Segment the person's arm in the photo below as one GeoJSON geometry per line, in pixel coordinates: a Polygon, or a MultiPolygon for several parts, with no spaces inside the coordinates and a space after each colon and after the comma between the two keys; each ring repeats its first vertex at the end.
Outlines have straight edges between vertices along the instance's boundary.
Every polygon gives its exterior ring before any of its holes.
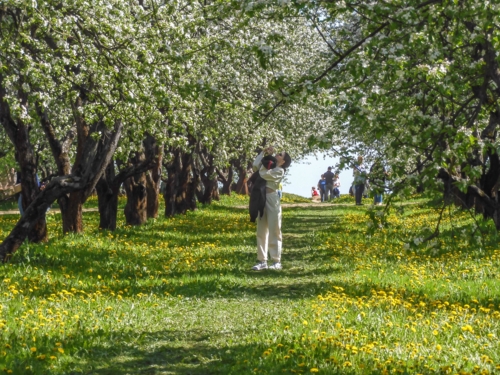
{"type": "Polygon", "coordinates": [[[253,163],[253,165],[252,167],[254,171],[255,172],[259,170],[261,166],[262,160],[264,156],[264,152],[262,151],[256,158],[253,163]]]}
{"type": "Polygon", "coordinates": [[[267,181],[276,182],[280,182],[284,175],[284,169],[283,169],[279,167],[272,169],[268,170],[264,167],[260,167],[259,173],[262,178],[267,181]]]}

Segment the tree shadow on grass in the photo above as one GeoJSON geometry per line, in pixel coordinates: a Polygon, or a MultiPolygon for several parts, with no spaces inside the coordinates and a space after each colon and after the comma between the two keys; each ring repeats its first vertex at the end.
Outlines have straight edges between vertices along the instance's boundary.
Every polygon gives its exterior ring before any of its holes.
{"type": "MultiPolygon", "coordinates": [[[[304,267],[305,261],[301,252],[288,254],[287,263],[282,271],[267,270],[262,272],[251,271],[251,267],[254,263],[255,253],[237,249],[229,254],[220,254],[221,259],[217,260],[218,255],[214,252],[201,258],[199,268],[195,270],[180,268],[186,265],[181,262],[179,267],[172,267],[159,278],[150,279],[150,275],[155,275],[157,271],[164,271],[162,262],[155,261],[143,264],[138,268],[126,268],[120,269],[121,265],[132,261],[134,265],[139,261],[134,254],[123,254],[120,264],[99,261],[99,256],[86,254],[86,249],[79,248],[74,250],[70,257],[64,260],[65,270],[52,264],[51,268],[55,281],[51,283],[37,283],[37,288],[30,293],[31,297],[46,298],[51,297],[56,291],[76,289],[83,295],[91,295],[97,291],[108,293],[121,294],[125,297],[144,294],[169,295],[202,298],[237,298],[243,295],[257,299],[268,297],[272,289],[274,298],[300,298],[306,295],[313,295],[328,287],[328,283],[319,281],[324,277],[343,271],[339,267],[326,263],[320,264],[316,267],[304,267]],[[68,273],[75,278],[64,278],[64,285],[59,280],[68,273]],[[217,259],[214,266],[207,260],[217,259]],[[227,264],[221,262],[222,257],[226,260],[227,264]],[[168,279],[167,284],[161,279],[168,279]],[[94,269],[90,274],[88,269],[94,269]],[[145,267],[149,272],[143,271],[145,267]]],[[[60,262],[58,258],[53,259],[49,254],[41,252],[34,254],[29,254],[35,261],[30,265],[50,264],[51,261],[60,262]]],[[[30,287],[21,285],[28,282],[20,279],[20,287],[26,290],[30,287]]]]}
{"type": "Polygon", "coordinates": [[[227,354],[228,349],[221,349],[210,344],[209,335],[194,331],[161,331],[157,332],[147,332],[140,338],[143,345],[131,344],[126,342],[116,343],[110,347],[102,345],[92,347],[92,351],[83,358],[93,369],[83,369],[84,374],[108,375],[121,374],[165,374],[196,375],[230,373],[230,369],[235,362],[234,357],[234,352],[245,352],[246,348],[242,346],[236,346],[227,354]],[[153,347],[145,345],[146,342],[154,343],[153,347]]]}
{"type": "MultiPolygon", "coordinates": [[[[222,374],[235,374],[234,370],[241,358],[256,356],[258,344],[250,345],[242,345],[229,343],[225,345],[213,343],[211,336],[221,336],[220,332],[211,331],[209,327],[198,330],[174,330],[144,331],[140,327],[135,330],[125,332],[124,330],[96,333],[83,333],[71,338],[53,337],[45,346],[38,342],[38,351],[47,353],[53,351],[54,343],[58,341],[65,343],[67,357],[58,364],[58,370],[65,374],[111,375],[162,374],[195,375],[222,374]]],[[[26,369],[32,368],[28,373],[47,374],[52,373],[51,361],[41,361],[32,356],[28,356],[9,363],[12,373],[21,374],[27,373],[26,369]]],[[[238,332],[230,332],[233,338],[238,332]]]]}

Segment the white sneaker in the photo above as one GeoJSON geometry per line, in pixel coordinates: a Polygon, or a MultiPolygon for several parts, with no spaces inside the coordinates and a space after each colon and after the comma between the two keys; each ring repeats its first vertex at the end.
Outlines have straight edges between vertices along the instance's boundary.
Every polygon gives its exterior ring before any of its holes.
{"type": "Polygon", "coordinates": [[[267,267],[272,270],[281,270],[282,268],[282,266],[280,262],[275,262],[277,263],[273,263],[271,266],[267,267]]]}
{"type": "Polygon", "coordinates": [[[268,269],[267,262],[265,261],[259,261],[257,264],[252,267],[252,270],[258,271],[268,269]]]}

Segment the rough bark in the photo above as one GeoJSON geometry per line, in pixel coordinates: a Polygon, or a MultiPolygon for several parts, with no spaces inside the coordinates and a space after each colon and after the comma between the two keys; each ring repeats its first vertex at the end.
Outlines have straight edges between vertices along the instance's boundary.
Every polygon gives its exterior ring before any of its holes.
{"type": "Polygon", "coordinates": [[[197,178],[196,173],[193,173],[193,153],[183,152],[179,150],[174,150],[172,159],[166,166],[167,176],[166,187],[164,195],[165,199],[165,217],[171,217],[180,214],[184,214],[189,210],[196,210],[196,192],[197,178]]]}
{"type": "Polygon", "coordinates": [[[147,220],[147,196],[146,187],[147,181],[145,172],[143,172],[127,179],[124,183],[124,187],[127,195],[127,202],[124,211],[127,224],[132,225],[143,225],[147,220]]]}
{"type": "Polygon", "coordinates": [[[108,164],[108,165],[96,186],[96,190],[98,198],[98,207],[100,218],[100,222],[99,226],[101,229],[105,229],[113,231],[116,229],[117,214],[118,206],[119,184],[115,183],[115,169],[113,161],[108,164]]]}

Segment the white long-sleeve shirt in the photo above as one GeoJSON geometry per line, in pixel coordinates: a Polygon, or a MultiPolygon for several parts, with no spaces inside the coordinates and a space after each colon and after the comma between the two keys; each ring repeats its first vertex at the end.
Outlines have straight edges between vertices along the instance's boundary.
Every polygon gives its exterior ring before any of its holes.
{"type": "Polygon", "coordinates": [[[259,171],[260,176],[266,181],[266,187],[267,187],[273,190],[279,190],[279,186],[284,176],[284,169],[280,167],[272,168],[274,169],[267,170],[267,168],[262,165],[262,161],[264,154],[262,151],[256,158],[253,163],[253,171],[259,171]]]}

